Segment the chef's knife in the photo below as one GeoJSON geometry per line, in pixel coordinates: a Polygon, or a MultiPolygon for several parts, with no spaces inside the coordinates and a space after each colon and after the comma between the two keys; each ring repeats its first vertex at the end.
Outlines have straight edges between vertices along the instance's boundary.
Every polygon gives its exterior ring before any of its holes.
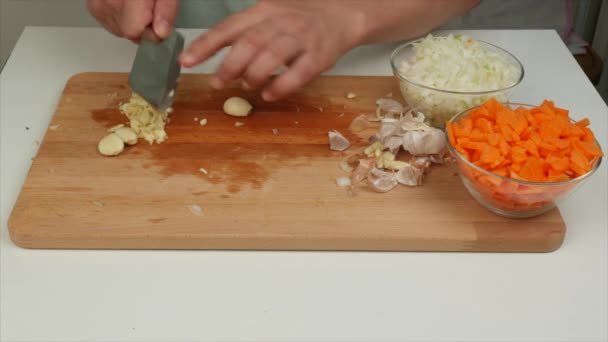
{"type": "Polygon", "coordinates": [[[151,29],[147,29],[143,35],[129,76],[129,85],[133,91],[141,96],[160,111],[165,112],[171,107],[181,69],[181,67],[177,60],[184,47],[184,38],[180,33],[174,30],[169,37],[163,40],[158,38],[151,29]]]}

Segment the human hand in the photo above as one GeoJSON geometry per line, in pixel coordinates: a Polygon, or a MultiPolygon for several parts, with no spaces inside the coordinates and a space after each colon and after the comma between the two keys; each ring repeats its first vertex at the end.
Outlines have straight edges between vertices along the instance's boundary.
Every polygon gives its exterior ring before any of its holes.
{"type": "Polygon", "coordinates": [[[135,42],[139,41],[146,28],[150,26],[156,35],[162,39],[170,35],[177,13],[179,4],[179,0],[88,0],[87,5],[89,11],[97,20],[101,24],[110,32],[117,36],[126,38],[135,42]]]}
{"type": "Polygon", "coordinates": [[[227,45],[232,47],[212,79],[211,86],[219,90],[235,80],[242,79],[244,87],[253,89],[265,86],[261,96],[267,101],[278,100],[296,91],[322,72],[330,68],[342,54],[356,46],[362,38],[363,16],[361,12],[349,5],[350,1],[299,0],[263,0],[250,8],[231,16],[202,35],[191,44],[180,57],[181,64],[186,67],[192,67],[205,61],[227,45]],[[287,66],[287,71],[273,79],[272,74],[281,66],[287,66]]]}

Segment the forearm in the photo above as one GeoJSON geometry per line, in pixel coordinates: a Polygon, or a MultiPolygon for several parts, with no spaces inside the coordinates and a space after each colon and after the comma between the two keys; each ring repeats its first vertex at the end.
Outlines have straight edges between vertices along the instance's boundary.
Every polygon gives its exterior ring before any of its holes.
{"type": "Polygon", "coordinates": [[[360,44],[401,40],[416,37],[424,34],[454,17],[464,14],[479,3],[479,0],[379,0],[373,1],[363,0],[351,5],[360,6],[363,29],[360,39],[360,44]]]}

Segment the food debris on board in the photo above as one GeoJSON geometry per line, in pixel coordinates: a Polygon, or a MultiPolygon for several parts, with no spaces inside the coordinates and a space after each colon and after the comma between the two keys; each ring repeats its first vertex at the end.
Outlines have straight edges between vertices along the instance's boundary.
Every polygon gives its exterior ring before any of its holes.
{"type": "Polygon", "coordinates": [[[120,111],[130,119],[130,126],[135,132],[139,138],[143,138],[149,143],[162,143],[167,137],[165,130],[165,124],[168,120],[168,114],[172,111],[162,112],[158,111],[157,109],[136,93],[133,93],[129,101],[120,105],[120,111]]]}
{"type": "Polygon", "coordinates": [[[328,132],[329,144],[331,150],[336,151],[344,151],[350,147],[351,145],[349,141],[342,134],[336,130],[335,130],[328,132]]]}
{"type": "Polygon", "coordinates": [[[200,118],[199,125],[201,126],[205,126],[207,123],[207,119],[205,118],[201,119],[200,118]]]}
{"type": "Polygon", "coordinates": [[[245,125],[245,123],[241,122],[235,122],[234,126],[237,127],[241,127],[245,125]]]}
{"type": "Polygon", "coordinates": [[[199,167],[199,172],[204,174],[206,175],[210,174],[209,173],[206,169],[201,167],[200,169],[199,167]]]}
{"type": "Polygon", "coordinates": [[[272,130],[272,134],[275,135],[277,135],[279,131],[278,129],[274,128],[272,130]]]}
{"type": "Polygon", "coordinates": [[[188,204],[190,205],[186,205],[186,206],[191,213],[196,216],[204,216],[204,214],[203,210],[199,205],[193,204],[188,204]]]}
{"type": "MultiPolygon", "coordinates": [[[[370,138],[370,144],[361,153],[353,155],[339,165],[340,169],[350,173],[351,183],[350,187],[351,193],[355,186],[364,182],[375,191],[383,193],[390,191],[400,184],[407,186],[418,186],[422,185],[424,175],[433,163],[442,165],[449,157],[443,131],[425,124],[425,115],[405,107],[397,101],[386,98],[381,98],[377,102],[376,120],[380,122],[380,126],[377,132],[370,138]],[[396,158],[402,154],[406,156],[407,160],[400,160],[396,158]]],[[[371,120],[363,114],[354,119],[350,126],[352,131],[359,131],[371,126],[371,120]]]]}
{"type": "Polygon", "coordinates": [[[60,124],[56,124],[54,125],[50,125],[49,128],[50,130],[54,131],[58,129],[61,125],[60,124]]]}
{"type": "Polygon", "coordinates": [[[353,99],[357,97],[358,96],[354,93],[350,92],[348,93],[344,96],[348,99],[353,99]]]}

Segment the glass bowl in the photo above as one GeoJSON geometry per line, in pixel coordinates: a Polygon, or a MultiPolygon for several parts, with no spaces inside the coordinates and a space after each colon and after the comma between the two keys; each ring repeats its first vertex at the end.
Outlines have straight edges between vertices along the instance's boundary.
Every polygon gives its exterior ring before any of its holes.
{"type": "MultiPolygon", "coordinates": [[[[445,122],[451,119],[456,114],[462,111],[481,104],[494,97],[500,102],[507,102],[516,86],[520,84],[524,77],[524,68],[520,61],[508,51],[489,43],[477,40],[481,47],[497,53],[507,61],[516,65],[519,70],[519,76],[515,82],[507,87],[474,92],[461,92],[436,88],[411,81],[398,69],[404,60],[410,60],[414,53],[414,45],[422,40],[416,40],[404,44],[396,48],[391,55],[391,65],[394,75],[399,79],[402,96],[410,106],[423,113],[432,126],[445,128],[445,122]]],[[[434,37],[431,39],[444,39],[444,37],[434,37]]]]}
{"type": "MultiPolygon", "coordinates": [[[[458,152],[450,142],[446,133],[446,138],[448,149],[458,165],[459,175],[465,187],[475,200],[493,213],[510,218],[526,218],[540,215],[556,207],[556,202],[568,196],[579,186],[587,180],[596,172],[600,165],[602,158],[598,158],[590,171],[583,175],[567,181],[557,182],[534,182],[514,179],[495,174],[480,167],[470,162],[458,152]]],[[[465,117],[472,111],[479,107],[474,107],[457,114],[451,118],[450,123],[455,122],[465,117]]],[[[520,106],[530,109],[537,106],[513,103],[504,103],[505,106],[512,108],[520,106]]]]}

